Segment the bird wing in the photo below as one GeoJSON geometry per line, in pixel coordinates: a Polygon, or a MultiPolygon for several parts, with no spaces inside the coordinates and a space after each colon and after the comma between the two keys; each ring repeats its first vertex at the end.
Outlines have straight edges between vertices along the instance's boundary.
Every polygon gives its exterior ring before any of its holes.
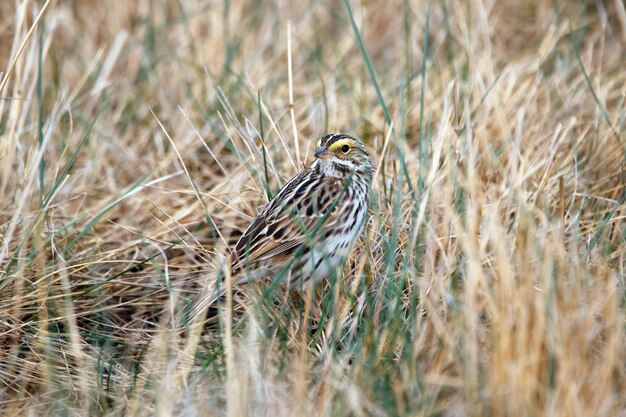
{"type": "Polygon", "coordinates": [[[279,192],[265,207],[244,233],[236,245],[232,260],[233,270],[237,269],[245,263],[253,263],[259,261],[275,260],[278,264],[296,251],[309,238],[312,231],[323,231],[337,223],[337,204],[333,211],[327,214],[328,209],[334,205],[335,199],[341,191],[342,185],[340,181],[315,173],[310,170],[305,170],[287,183],[279,192]],[[323,220],[323,226],[319,224],[323,220]]]}

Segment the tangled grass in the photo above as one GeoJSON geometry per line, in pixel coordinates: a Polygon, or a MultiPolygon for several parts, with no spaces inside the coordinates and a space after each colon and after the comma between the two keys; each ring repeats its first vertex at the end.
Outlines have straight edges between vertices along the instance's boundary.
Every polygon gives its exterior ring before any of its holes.
{"type": "Polygon", "coordinates": [[[193,1],[85,2],[18,0],[0,3],[0,340],[0,411],[3,415],[404,416],[626,416],[625,276],[626,258],[626,14],[622,1],[393,1],[385,2],[193,1]],[[205,322],[179,332],[171,319],[182,304],[204,286],[225,253],[268,197],[312,159],[313,145],[322,134],[339,130],[360,136],[378,167],[367,228],[343,271],[301,298],[279,287],[260,298],[261,285],[240,288],[205,322]]]}

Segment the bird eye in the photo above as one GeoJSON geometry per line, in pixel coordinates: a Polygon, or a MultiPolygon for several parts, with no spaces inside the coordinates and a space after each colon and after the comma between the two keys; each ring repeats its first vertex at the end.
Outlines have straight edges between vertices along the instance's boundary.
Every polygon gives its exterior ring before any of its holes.
{"type": "Polygon", "coordinates": [[[342,146],[341,151],[344,153],[348,153],[350,149],[350,146],[346,144],[342,146]]]}

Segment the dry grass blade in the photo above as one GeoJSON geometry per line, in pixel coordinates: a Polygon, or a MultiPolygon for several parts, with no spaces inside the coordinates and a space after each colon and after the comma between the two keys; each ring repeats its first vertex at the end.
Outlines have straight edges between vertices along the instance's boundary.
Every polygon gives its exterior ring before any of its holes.
{"type": "Polygon", "coordinates": [[[626,416],[626,185],[624,143],[626,100],[625,10],[622,2],[495,1],[287,2],[225,1],[75,2],[0,1],[0,228],[0,415],[367,416],[626,416]],[[262,205],[312,157],[311,147],[328,130],[358,135],[369,149],[377,170],[366,229],[344,269],[329,277],[311,293],[299,295],[270,282],[233,287],[223,301],[182,331],[174,322],[196,295],[210,288],[230,250],[262,205]]]}

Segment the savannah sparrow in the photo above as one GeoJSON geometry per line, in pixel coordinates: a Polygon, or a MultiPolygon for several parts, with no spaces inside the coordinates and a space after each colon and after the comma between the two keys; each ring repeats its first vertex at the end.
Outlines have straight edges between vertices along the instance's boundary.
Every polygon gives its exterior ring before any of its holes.
{"type": "MultiPolygon", "coordinates": [[[[233,285],[264,278],[281,279],[289,284],[291,288],[301,289],[306,285],[313,285],[343,263],[357,239],[364,224],[370,195],[373,169],[368,153],[361,141],[349,135],[337,133],[323,136],[318,143],[313,164],[290,180],[262,210],[239,239],[231,256],[231,269],[233,285]]],[[[202,296],[202,300],[192,308],[197,314],[220,297],[226,290],[223,284],[202,296]]]]}

